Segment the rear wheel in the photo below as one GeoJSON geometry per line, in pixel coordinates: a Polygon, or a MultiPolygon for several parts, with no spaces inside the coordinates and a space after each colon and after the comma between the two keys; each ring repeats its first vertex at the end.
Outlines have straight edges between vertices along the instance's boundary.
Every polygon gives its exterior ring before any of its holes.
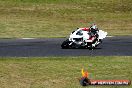
{"type": "Polygon", "coordinates": [[[98,43],[95,47],[99,46],[102,42],[102,41],[103,40],[99,39],[98,43]]]}

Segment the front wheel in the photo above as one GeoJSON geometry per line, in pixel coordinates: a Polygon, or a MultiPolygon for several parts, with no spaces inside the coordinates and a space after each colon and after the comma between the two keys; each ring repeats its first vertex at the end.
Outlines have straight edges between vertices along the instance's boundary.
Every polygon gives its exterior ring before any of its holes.
{"type": "Polygon", "coordinates": [[[68,39],[61,44],[62,49],[68,49],[69,48],[69,44],[72,43],[68,40],[70,39],[68,39]]]}

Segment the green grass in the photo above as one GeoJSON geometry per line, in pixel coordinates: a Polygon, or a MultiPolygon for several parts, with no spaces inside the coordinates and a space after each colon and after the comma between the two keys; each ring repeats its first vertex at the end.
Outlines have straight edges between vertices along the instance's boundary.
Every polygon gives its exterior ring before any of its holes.
{"type": "Polygon", "coordinates": [[[69,36],[70,32],[76,28],[79,27],[86,27],[91,25],[91,23],[95,23],[99,26],[98,27],[106,31],[111,35],[131,35],[132,33],[132,29],[131,31],[132,25],[132,4],[131,6],[132,1],[130,0],[0,0],[0,38],[11,38],[32,37],[42,37],[40,38],[47,37],[65,37],[69,36]]]}
{"type": "MultiPolygon", "coordinates": [[[[132,69],[131,71],[132,65],[132,57],[128,57],[124,56],[120,57],[116,56],[118,57],[55,57],[29,58],[5,58],[0,57],[0,87],[3,88],[83,88],[79,83],[78,78],[82,77],[81,76],[81,69],[83,68],[89,72],[91,80],[92,79],[127,79],[132,80],[132,69]]],[[[115,88],[119,87],[120,88],[124,88],[124,86],[97,86],[97,88],[115,88]]],[[[89,87],[85,87],[88,88],[95,88],[95,86],[91,86],[89,87]]],[[[132,86],[125,86],[125,88],[131,88],[132,86]]]]}

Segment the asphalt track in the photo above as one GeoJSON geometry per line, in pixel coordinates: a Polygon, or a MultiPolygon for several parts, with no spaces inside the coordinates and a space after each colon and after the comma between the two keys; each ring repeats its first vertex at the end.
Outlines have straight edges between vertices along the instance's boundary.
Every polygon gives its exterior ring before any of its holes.
{"type": "Polygon", "coordinates": [[[34,57],[51,56],[132,56],[132,36],[119,36],[117,37],[107,37],[99,47],[94,50],[84,49],[61,49],[61,43],[67,38],[55,38],[33,39],[0,39],[0,56],[3,57],[34,57]]]}

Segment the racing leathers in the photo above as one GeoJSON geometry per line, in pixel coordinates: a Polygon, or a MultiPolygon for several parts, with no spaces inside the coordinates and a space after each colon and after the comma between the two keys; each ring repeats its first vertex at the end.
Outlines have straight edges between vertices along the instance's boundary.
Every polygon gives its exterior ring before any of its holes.
{"type": "Polygon", "coordinates": [[[96,25],[93,25],[89,28],[92,35],[92,36],[96,36],[98,39],[98,33],[99,31],[96,25]]]}

